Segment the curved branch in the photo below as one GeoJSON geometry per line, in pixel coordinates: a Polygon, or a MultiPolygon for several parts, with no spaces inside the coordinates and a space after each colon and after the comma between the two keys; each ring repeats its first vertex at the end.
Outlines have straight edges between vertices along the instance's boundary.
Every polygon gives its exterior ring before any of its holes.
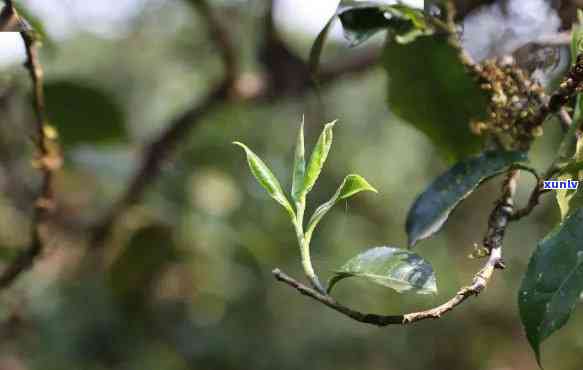
{"type": "MultiPolygon", "coordinates": [[[[56,202],[54,191],[54,172],[61,166],[62,160],[54,131],[47,123],[43,85],[43,71],[39,60],[38,51],[40,44],[34,31],[30,29],[20,32],[25,47],[27,58],[25,65],[29,73],[33,89],[33,104],[36,118],[34,143],[37,151],[37,157],[34,163],[42,175],[41,188],[36,197],[34,215],[31,230],[31,245],[17,256],[0,276],[0,289],[10,286],[22,272],[32,267],[35,258],[42,253],[44,246],[43,240],[47,221],[55,208],[56,202]]],[[[11,8],[11,2],[6,2],[7,6],[11,8]]]]}
{"type": "Polygon", "coordinates": [[[301,283],[276,268],[272,273],[276,279],[294,288],[300,293],[309,297],[335,310],[356,321],[378,326],[397,325],[404,325],[427,319],[437,319],[452,310],[470,297],[479,295],[488,285],[496,269],[501,269],[505,267],[502,257],[502,244],[506,228],[513,212],[514,204],[513,199],[516,188],[516,182],[519,174],[518,170],[512,169],[508,173],[502,187],[502,195],[491,214],[489,219],[487,232],[483,242],[489,253],[489,257],[485,264],[474,276],[470,285],[461,288],[454,296],[444,303],[431,309],[402,315],[383,315],[359,312],[343,305],[330,295],[323,294],[301,283]]]}

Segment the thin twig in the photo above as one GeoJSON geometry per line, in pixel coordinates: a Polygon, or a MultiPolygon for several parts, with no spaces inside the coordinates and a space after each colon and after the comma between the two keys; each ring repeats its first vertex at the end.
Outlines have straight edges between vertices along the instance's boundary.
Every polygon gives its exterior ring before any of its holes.
{"type": "Polygon", "coordinates": [[[534,188],[532,190],[528,202],[526,206],[520,209],[515,210],[511,216],[509,221],[517,221],[531,214],[531,213],[536,207],[540,203],[540,199],[543,194],[550,192],[550,190],[543,188],[544,181],[551,179],[559,170],[555,163],[553,163],[542,177],[537,177],[537,181],[534,188]]]}
{"type": "Polygon", "coordinates": [[[569,70],[566,76],[559,86],[551,96],[547,104],[542,104],[536,114],[532,118],[529,123],[528,128],[532,129],[543,124],[548,115],[559,112],[580,89],[583,82],[583,53],[577,57],[576,62],[569,70]]]}
{"type": "Polygon", "coordinates": [[[569,128],[572,124],[573,120],[571,116],[565,107],[561,107],[558,112],[557,115],[560,121],[563,132],[567,132],[569,128]]]}
{"type": "MultiPolygon", "coordinates": [[[[55,208],[56,202],[54,191],[54,173],[60,166],[62,162],[59,149],[56,143],[56,138],[52,130],[47,124],[43,86],[43,71],[39,60],[38,51],[40,44],[33,29],[20,32],[25,47],[27,58],[25,65],[29,73],[33,89],[33,103],[35,115],[35,133],[34,142],[38,156],[34,163],[40,172],[42,177],[40,191],[36,197],[34,215],[31,228],[31,245],[19,254],[3,272],[0,276],[0,289],[10,286],[22,272],[32,267],[35,258],[41,254],[44,247],[45,228],[50,215],[55,208]]],[[[11,2],[6,2],[7,6],[11,6],[11,2]]]]}
{"type": "Polygon", "coordinates": [[[299,282],[277,268],[272,272],[276,279],[294,288],[300,293],[309,297],[359,322],[378,326],[397,325],[404,325],[427,319],[437,319],[453,309],[470,297],[479,295],[487,286],[491,279],[495,270],[504,268],[504,263],[502,259],[502,244],[507,226],[514,208],[513,198],[515,193],[517,178],[519,173],[518,169],[510,169],[502,187],[502,194],[490,216],[487,231],[483,243],[488,251],[489,256],[485,264],[474,276],[471,284],[462,288],[450,299],[444,303],[431,309],[402,315],[384,315],[365,313],[354,310],[342,304],[330,295],[323,294],[299,282]]]}
{"type": "Polygon", "coordinates": [[[352,309],[342,304],[330,295],[320,293],[314,289],[303,284],[294,279],[277,268],[272,272],[276,279],[294,288],[300,293],[313,299],[351,318],[356,321],[381,327],[389,325],[404,325],[427,319],[435,319],[439,318],[444,314],[452,310],[468,298],[479,294],[487,285],[500,259],[500,248],[492,251],[487,262],[481,270],[475,275],[471,285],[464,287],[457,292],[455,296],[443,304],[432,309],[418,312],[401,315],[384,315],[368,313],[364,313],[352,309]]]}

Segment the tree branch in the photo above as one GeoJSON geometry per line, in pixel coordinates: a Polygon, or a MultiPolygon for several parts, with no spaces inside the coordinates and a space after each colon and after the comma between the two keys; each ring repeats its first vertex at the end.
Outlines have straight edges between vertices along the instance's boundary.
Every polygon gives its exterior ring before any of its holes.
{"type": "MultiPolygon", "coordinates": [[[[54,191],[54,173],[62,164],[60,150],[56,142],[56,134],[53,128],[47,125],[43,84],[43,71],[39,60],[38,51],[40,44],[34,30],[28,29],[20,32],[26,50],[27,60],[25,64],[32,82],[33,94],[33,103],[35,115],[35,135],[33,139],[38,156],[34,162],[42,177],[40,191],[36,197],[34,215],[31,230],[31,245],[19,254],[3,272],[0,276],[0,288],[5,288],[11,285],[22,272],[32,267],[35,258],[40,255],[44,247],[44,239],[46,232],[46,225],[49,218],[55,208],[56,202],[54,191]]],[[[12,3],[8,0],[6,7],[12,7],[12,3]]]]}
{"type": "Polygon", "coordinates": [[[277,280],[290,286],[299,292],[335,310],[356,321],[378,326],[397,325],[404,325],[427,319],[437,319],[452,310],[470,297],[479,295],[487,286],[493,275],[495,269],[501,269],[505,268],[502,256],[502,247],[505,231],[514,209],[513,197],[515,193],[518,174],[518,169],[510,169],[502,187],[502,194],[490,216],[487,231],[482,244],[488,249],[489,256],[485,264],[474,276],[470,285],[463,287],[450,299],[444,303],[431,309],[402,315],[384,315],[365,313],[354,310],[342,304],[330,295],[323,294],[299,282],[278,269],[273,270],[273,274],[277,280]]]}

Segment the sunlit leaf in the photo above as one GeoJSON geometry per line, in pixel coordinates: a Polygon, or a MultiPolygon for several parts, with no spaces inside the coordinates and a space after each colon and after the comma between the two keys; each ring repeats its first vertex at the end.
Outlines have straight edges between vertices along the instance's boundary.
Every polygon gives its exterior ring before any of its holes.
{"type": "Polygon", "coordinates": [[[233,144],[237,145],[244,149],[247,159],[249,167],[253,175],[261,186],[264,188],[273,199],[283,206],[293,219],[296,217],[292,207],[286,197],[279,182],[275,176],[265,163],[252,151],[245,145],[239,142],[234,142],[233,144]]]}
{"type": "Polygon", "coordinates": [[[363,191],[371,191],[376,193],[378,191],[370,185],[364,178],[358,175],[352,174],[345,178],[332,198],[318,207],[310,219],[306,230],[306,234],[309,240],[317,225],[324,216],[324,215],[328,213],[337,202],[342,199],[346,199],[363,191]]]}
{"type": "Polygon", "coordinates": [[[323,168],[332,144],[333,136],[333,128],[336,122],[334,121],[325,125],[325,126],[311,154],[306,170],[304,178],[304,183],[302,188],[298,189],[298,195],[300,198],[308,194],[315,184],[323,168]]]}
{"type": "Polygon", "coordinates": [[[520,289],[518,300],[521,318],[528,339],[540,365],[540,344],[546,339],[566,324],[583,290],[583,209],[578,209],[539,243],[529,263],[528,268],[520,289]]]}
{"type": "Polygon", "coordinates": [[[400,293],[412,291],[422,294],[437,294],[436,279],[431,265],[420,256],[407,250],[391,247],[375,247],[364,252],[351,259],[341,268],[336,273],[336,274],[330,281],[328,290],[331,291],[335,284],[341,280],[350,277],[357,277],[366,279],[377,284],[391,288],[400,293]]]}
{"type": "Polygon", "coordinates": [[[486,152],[478,156],[469,158],[456,164],[438,178],[418,197],[408,213],[406,227],[410,246],[414,246],[419,241],[427,238],[439,231],[457,205],[474,191],[482,182],[491,177],[501,173],[514,163],[526,161],[526,154],[521,152],[486,152]]]}
{"type": "Polygon", "coordinates": [[[64,80],[47,82],[45,89],[48,116],[51,124],[57,128],[62,142],[66,145],[89,144],[97,144],[107,142],[123,141],[127,139],[124,112],[114,99],[106,92],[85,82],[64,80]]]}
{"type": "Polygon", "coordinates": [[[304,180],[306,169],[305,157],[304,138],[304,121],[302,121],[298,135],[296,145],[294,159],[294,163],[292,183],[292,197],[296,202],[300,201],[301,192],[304,184],[304,180]]]}
{"type": "Polygon", "coordinates": [[[383,58],[383,65],[389,76],[388,95],[388,106],[393,113],[425,134],[440,150],[446,158],[452,160],[462,158],[479,150],[481,141],[479,137],[472,134],[469,129],[470,120],[485,118],[488,102],[488,96],[467,72],[459,59],[457,51],[449,43],[446,38],[436,36],[419,38],[405,46],[394,42],[386,45],[383,58]]]}

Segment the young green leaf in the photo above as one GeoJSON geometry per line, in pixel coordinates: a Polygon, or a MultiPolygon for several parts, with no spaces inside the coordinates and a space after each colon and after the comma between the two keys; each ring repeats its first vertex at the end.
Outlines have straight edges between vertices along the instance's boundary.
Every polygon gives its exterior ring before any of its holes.
{"type": "Polygon", "coordinates": [[[306,196],[313,187],[317,180],[323,168],[332,144],[333,134],[333,128],[336,122],[334,121],[325,125],[325,126],[313,150],[308,163],[304,178],[303,186],[299,188],[297,193],[299,198],[306,196]]]}
{"type": "Polygon", "coordinates": [[[305,158],[304,139],[304,121],[303,118],[298,135],[297,140],[295,151],[294,159],[294,163],[292,183],[292,197],[296,202],[300,202],[301,190],[303,187],[306,168],[305,158]]]}
{"type": "Polygon", "coordinates": [[[406,228],[409,240],[409,246],[414,246],[418,241],[428,238],[440,230],[452,211],[484,181],[489,178],[503,172],[513,164],[519,162],[526,161],[526,154],[522,152],[510,152],[499,151],[495,152],[486,152],[478,156],[469,158],[456,164],[438,178],[418,197],[408,213],[406,224],[406,228]]]}
{"type": "Polygon", "coordinates": [[[358,175],[352,174],[347,176],[346,176],[342,183],[331,199],[319,206],[309,220],[306,232],[307,239],[310,240],[313,232],[320,221],[323,217],[339,200],[348,198],[362,191],[371,191],[377,193],[377,190],[370,185],[364,178],[358,175]]]}
{"type": "Polygon", "coordinates": [[[244,149],[250,170],[258,182],[268,193],[271,197],[285,208],[293,219],[295,219],[295,213],[291,205],[287,199],[278,180],[265,163],[252,151],[245,145],[239,142],[233,142],[233,144],[239,146],[244,149]]]}
{"type": "Polygon", "coordinates": [[[358,277],[366,279],[377,284],[391,288],[400,293],[408,291],[414,291],[420,294],[437,294],[436,278],[432,266],[420,256],[409,251],[397,248],[384,246],[370,249],[349,260],[340,270],[336,271],[336,275],[330,280],[328,291],[330,292],[336,283],[341,280],[350,277],[358,277]]]}
{"type": "Polygon", "coordinates": [[[553,230],[547,237],[540,241],[530,261],[519,292],[518,301],[521,319],[528,339],[540,365],[540,344],[546,339],[566,324],[583,290],[583,226],[583,209],[578,209],[553,230]]]}
{"type": "Polygon", "coordinates": [[[486,119],[489,98],[486,92],[481,89],[478,83],[466,70],[460,60],[458,51],[445,38],[436,36],[418,38],[413,42],[406,45],[390,42],[385,45],[382,63],[388,75],[387,103],[391,112],[423,133],[433,142],[447,160],[458,160],[478,152],[481,147],[481,138],[471,133],[467,124],[473,119],[486,119]]]}

